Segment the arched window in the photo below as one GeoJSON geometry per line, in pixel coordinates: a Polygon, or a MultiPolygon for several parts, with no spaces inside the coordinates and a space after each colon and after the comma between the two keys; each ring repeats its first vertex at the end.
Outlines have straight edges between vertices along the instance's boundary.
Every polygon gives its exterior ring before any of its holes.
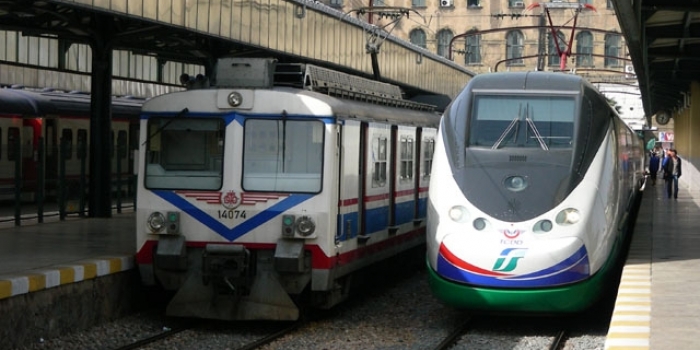
{"type": "Polygon", "coordinates": [[[480,35],[476,35],[472,36],[467,36],[465,42],[465,64],[467,65],[472,64],[476,64],[481,62],[480,46],[480,35]]]}
{"type": "Polygon", "coordinates": [[[605,39],[605,54],[606,56],[604,62],[605,67],[619,67],[620,63],[618,59],[613,57],[620,57],[622,53],[621,46],[621,36],[617,34],[606,34],[605,39]]]}
{"type": "Polygon", "coordinates": [[[426,43],[426,36],[425,32],[421,29],[413,29],[409,34],[409,39],[412,44],[419,46],[423,48],[427,48],[426,43]]]}
{"type": "Polygon", "coordinates": [[[559,66],[561,58],[558,52],[566,52],[568,43],[566,41],[565,35],[561,31],[557,31],[557,34],[559,51],[557,50],[556,43],[554,39],[554,35],[548,34],[548,42],[549,40],[548,49],[548,66],[559,66]]]}
{"type": "Polygon", "coordinates": [[[437,34],[437,54],[443,57],[449,57],[449,44],[453,37],[453,33],[448,29],[441,29],[437,34]]]}
{"type": "Polygon", "coordinates": [[[577,34],[576,38],[577,42],[576,51],[576,66],[583,67],[589,66],[593,66],[593,38],[591,32],[584,31],[577,34]]]}
{"type": "Polygon", "coordinates": [[[521,65],[524,63],[522,57],[524,53],[524,39],[523,34],[519,31],[509,31],[506,36],[506,59],[510,59],[506,62],[506,66],[517,65],[521,65]]]}

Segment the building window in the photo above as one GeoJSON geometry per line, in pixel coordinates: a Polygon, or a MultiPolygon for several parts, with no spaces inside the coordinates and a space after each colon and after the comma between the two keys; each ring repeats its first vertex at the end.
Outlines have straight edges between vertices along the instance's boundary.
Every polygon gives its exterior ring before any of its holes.
{"type": "Polygon", "coordinates": [[[480,35],[475,35],[471,36],[467,36],[465,42],[465,65],[473,64],[477,64],[481,62],[480,45],[480,35]]]}
{"type": "Polygon", "coordinates": [[[426,7],[426,3],[425,0],[412,0],[412,6],[415,7],[426,7]]]}
{"type": "Polygon", "coordinates": [[[576,54],[576,66],[581,67],[587,67],[593,66],[593,59],[592,55],[593,51],[593,38],[590,32],[585,31],[579,33],[576,37],[577,41],[576,54]]]}
{"type": "Polygon", "coordinates": [[[610,9],[614,9],[613,3],[612,0],[607,0],[607,8],[610,9]]]}
{"type": "Polygon", "coordinates": [[[620,65],[619,59],[615,58],[621,56],[621,36],[617,34],[606,34],[605,39],[605,67],[619,67],[620,65]]]}
{"type": "Polygon", "coordinates": [[[415,45],[423,48],[427,48],[426,43],[426,36],[425,32],[421,29],[413,29],[409,34],[409,39],[411,43],[415,45]]]}
{"type": "Polygon", "coordinates": [[[509,0],[508,2],[508,6],[511,8],[523,8],[524,6],[524,1],[522,0],[509,0]]]}
{"type": "Polygon", "coordinates": [[[549,40],[548,49],[548,66],[559,66],[561,58],[559,52],[563,52],[567,50],[567,45],[565,35],[561,31],[557,31],[558,44],[554,39],[553,41],[554,37],[550,34],[552,33],[548,34],[548,42],[549,40]],[[559,49],[557,51],[557,43],[559,49]]]}
{"type": "Polygon", "coordinates": [[[523,34],[519,31],[509,31],[506,36],[506,59],[509,59],[506,62],[506,66],[517,65],[521,65],[524,63],[522,58],[523,54],[524,44],[524,39],[523,34]]]}
{"type": "Polygon", "coordinates": [[[448,29],[441,29],[437,34],[437,54],[443,57],[449,57],[450,53],[449,49],[450,42],[453,37],[453,33],[448,29]]]}
{"type": "Polygon", "coordinates": [[[467,2],[467,6],[470,7],[480,7],[479,0],[468,0],[467,2]]]}
{"type": "Polygon", "coordinates": [[[375,6],[386,6],[385,1],[383,0],[373,0],[372,5],[375,6]]]}
{"type": "Polygon", "coordinates": [[[579,3],[582,4],[592,4],[592,0],[579,0],[579,3]]]}
{"type": "Polygon", "coordinates": [[[329,0],[329,5],[333,7],[342,7],[343,5],[343,0],[329,0]]]}

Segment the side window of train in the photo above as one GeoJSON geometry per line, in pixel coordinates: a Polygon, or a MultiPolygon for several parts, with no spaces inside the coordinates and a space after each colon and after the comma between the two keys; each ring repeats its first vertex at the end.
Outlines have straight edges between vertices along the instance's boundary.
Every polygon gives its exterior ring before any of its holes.
{"type": "Polygon", "coordinates": [[[20,132],[19,128],[13,127],[8,128],[7,147],[7,153],[8,151],[7,157],[9,161],[15,161],[19,158],[16,153],[19,152],[19,148],[20,132]]]}
{"type": "Polygon", "coordinates": [[[387,177],[387,138],[382,136],[376,137],[373,141],[373,145],[372,149],[373,155],[373,168],[372,187],[381,187],[385,186],[387,177]]]}
{"type": "Polygon", "coordinates": [[[63,129],[62,131],[61,142],[62,151],[64,152],[65,159],[72,159],[73,145],[73,133],[71,129],[63,129]]]}
{"type": "Polygon", "coordinates": [[[431,139],[423,139],[423,163],[424,161],[423,168],[423,177],[429,177],[431,172],[433,159],[434,147],[434,143],[435,143],[434,139],[430,138],[431,139]]]}
{"type": "Polygon", "coordinates": [[[400,180],[409,180],[413,178],[413,164],[414,142],[413,138],[402,137],[400,143],[400,180]]]}
{"type": "Polygon", "coordinates": [[[124,130],[119,130],[118,133],[117,138],[117,142],[118,158],[124,158],[126,154],[127,148],[127,132],[124,130]]]}
{"type": "Polygon", "coordinates": [[[87,154],[87,147],[88,143],[87,130],[85,129],[79,129],[77,132],[77,155],[78,159],[85,159],[85,158],[87,154]]]}
{"type": "Polygon", "coordinates": [[[0,159],[2,159],[2,137],[3,133],[2,132],[2,128],[0,128],[0,159]]]}
{"type": "Polygon", "coordinates": [[[110,144],[109,142],[110,147],[109,151],[110,153],[110,158],[112,158],[113,159],[115,155],[115,146],[114,141],[115,143],[115,138],[114,131],[111,131],[110,136],[110,144]]]}

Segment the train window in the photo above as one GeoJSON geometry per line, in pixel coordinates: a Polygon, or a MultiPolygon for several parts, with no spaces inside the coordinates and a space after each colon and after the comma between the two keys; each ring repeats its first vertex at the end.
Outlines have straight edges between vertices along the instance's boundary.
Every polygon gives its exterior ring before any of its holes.
{"type": "Polygon", "coordinates": [[[2,134],[3,136],[2,132],[2,128],[0,128],[0,159],[2,159],[2,134]]]}
{"type": "Polygon", "coordinates": [[[86,129],[78,129],[77,134],[77,155],[78,159],[84,159],[87,155],[88,137],[88,133],[86,129]]]}
{"type": "Polygon", "coordinates": [[[408,180],[413,179],[413,151],[414,143],[412,138],[401,138],[400,153],[400,180],[408,180]]]}
{"type": "Polygon", "coordinates": [[[17,153],[20,151],[20,132],[19,128],[15,127],[9,127],[8,130],[8,135],[7,142],[8,140],[7,153],[8,151],[7,157],[9,161],[15,161],[20,158],[17,153]]]}
{"type": "Polygon", "coordinates": [[[61,145],[62,151],[65,152],[65,159],[72,159],[73,145],[73,133],[71,129],[63,129],[60,143],[61,145]]]}
{"type": "Polygon", "coordinates": [[[117,142],[118,158],[120,159],[125,157],[128,145],[127,144],[127,131],[123,130],[119,130],[117,136],[117,142]]]}
{"type": "Polygon", "coordinates": [[[424,139],[423,142],[423,177],[429,177],[431,172],[433,159],[434,147],[435,142],[434,139],[424,139]]]}
{"type": "Polygon", "coordinates": [[[569,96],[497,95],[476,95],[469,130],[469,145],[477,147],[488,147],[494,149],[508,147],[515,147],[538,148],[544,150],[552,148],[571,148],[575,115],[575,99],[569,96]]]}
{"type": "Polygon", "coordinates": [[[372,150],[374,162],[373,163],[373,168],[372,187],[381,187],[385,186],[387,177],[387,137],[378,137],[374,139],[373,144],[372,150]]]}
{"type": "Polygon", "coordinates": [[[115,140],[115,135],[113,129],[110,134],[110,144],[109,142],[110,147],[109,151],[110,153],[110,157],[113,159],[115,155],[115,148],[114,144],[115,140]]]}
{"type": "Polygon", "coordinates": [[[145,186],[150,189],[218,190],[222,187],[224,136],[224,123],[222,119],[200,118],[167,118],[153,117],[148,120],[148,136],[146,150],[145,186]]]}
{"type": "Polygon", "coordinates": [[[324,123],[316,120],[276,120],[246,119],[244,127],[243,176],[242,189],[249,191],[272,191],[317,193],[321,191],[322,181],[324,137],[324,123]]]}

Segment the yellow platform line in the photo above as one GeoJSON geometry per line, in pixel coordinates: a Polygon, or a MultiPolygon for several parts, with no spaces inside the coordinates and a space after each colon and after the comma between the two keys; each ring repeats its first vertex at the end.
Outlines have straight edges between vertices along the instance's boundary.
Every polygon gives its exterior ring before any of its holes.
{"type": "Polygon", "coordinates": [[[20,274],[4,275],[0,275],[0,299],[9,298],[15,296],[43,290],[63,285],[82,281],[133,269],[134,265],[134,256],[123,256],[119,257],[108,257],[79,261],[74,264],[66,265],[62,265],[47,269],[32,270],[20,274]]]}
{"type": "Polygon", "coordinates": [[[605,343],[605,350],[637,350],[650,349],[651,317],[651,276],[650,249],[637,244],[633,241],[626,264],[623,269],[615,305],[605,343]]]}

